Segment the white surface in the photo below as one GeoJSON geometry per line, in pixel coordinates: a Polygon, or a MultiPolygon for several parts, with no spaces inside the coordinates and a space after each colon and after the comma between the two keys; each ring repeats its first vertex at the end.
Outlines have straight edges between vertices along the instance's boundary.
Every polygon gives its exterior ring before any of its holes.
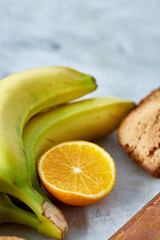
{"type": "MultiPolygon", "coordinates": [[[[83,0],[79,1],[69,0],[44,0],[0,0],[0,78],[4,77],[15,72],[35,67],[51,65],[65,65],[91,74],[95,76],[99,87],[97,91],[86,97],[105,95],[110,95],[123,98],[128,98],[137,102],[154,89],[160,86],[160,32],[159,28],[160,22],[160,2],[157,0],[137,0],[133,1],[125,0],[114,0],[110,1],[104,0],[83,0]]],[[[98,203],[91,206],[83,207],[70,207],[59,204],[69,222],[69,232],[65,239],[68,240],[106,240],[120,227],[154,196],[160,191],[160,179],[154,179],[149,176],[128,158],[118,146],[117,141],[116,134],[113,134],[97,142],[98,144],[106,149],[112,156],[115,160],[117,169],[117,181],[114,190],[104,199],[98,203]]],[[[15,235],[34,240],[35,239],[44,240],[48,238],[38,235],[35,231],[30,228],[13,224],[4,224],[0,226],[0,235],[15,235]]]]}

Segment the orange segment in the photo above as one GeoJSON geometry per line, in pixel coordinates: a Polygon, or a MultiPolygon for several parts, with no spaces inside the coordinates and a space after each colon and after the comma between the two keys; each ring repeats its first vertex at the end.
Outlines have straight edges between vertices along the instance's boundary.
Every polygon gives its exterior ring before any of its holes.
{"type": "Polygon", "coordinates": [[[115,184],[116,178],[116,169],[115,164],[113,160],[109,154],[103,149],[96,144],[84,141],[72,141],[59,144],[50,149],[39,159],[38,164],[38,173],[41,180],[44,186],[51,194],[61,201],[68,204],[73,205],[86,205],[94,203],[105,197],[113,188],[115,184]]]}

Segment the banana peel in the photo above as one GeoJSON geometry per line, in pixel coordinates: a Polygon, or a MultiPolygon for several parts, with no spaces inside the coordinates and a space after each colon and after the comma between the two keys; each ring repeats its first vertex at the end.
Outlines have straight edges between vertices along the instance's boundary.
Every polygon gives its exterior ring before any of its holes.
{"type": "MultiPolygon", "coordinates": [[[[42,204],[45,209],[50,208],[50,203],[41,190],[36,171],[36,162],[40,155],[50,147],[57,143],[69,140],[77,140],[77,139],[93,141],[110,133],[116,129],[123,118],[133,109],[135,105],[133,102],[110,97],[99,97],[101,98],[90,99],[77,102],[76,103],[66,104],[55,109],[51,110],[51,106],[43,107],[43,110],[37,110],[40,112],[46,112],[37,115],[28,121],[31,117],[30,112],[23,124],[27,123],[24,128],[22,126],[23,136],[23,148],[28,161],[32,184],[35,188],[46,201],[42,204]]],[[[59,238],[64,237],[61,233],[62,229],[57,235],[57,229],[53,227],[53,223],[48,223],[45,218],[42,225],[40,224],[38,215],[33,214],[18,208],[9,199],[6,194],[0,193],[0,214],[1,212],[0,222],[15,222],[31,226],[44,235],[59,238]]],[[[55,206],[55,211],[52,205],[53,214],[56,212],[60,214],[55,206]]],[[[95,84],[92,89],[96,88],[95,84]]],[[[27,191],[26,189],[24,195],[27,191]]],[[[20,197],[21,201],[22,197],[20,197]]]]}
{"type": "Polygon", "coordinates": [[[27,121],[36,114],[51,107],[68,102],[84,95],[96,89],[95,79],[92,76],[81,73],[69,68],[61,67],[46,67],[44,68],[34,69],[11,75],[0,81],[0,163],[0,191],[10,194],[22,201],[31,208],[36,215],[39,223],[37,231],[49,237],[60,239],[67,233],[68,226],[66,221],[60,210],[48,201],[33,188],[31,183],[28,166],[26,153],[25,153],[22,135],[23,129],[27,121]]]}

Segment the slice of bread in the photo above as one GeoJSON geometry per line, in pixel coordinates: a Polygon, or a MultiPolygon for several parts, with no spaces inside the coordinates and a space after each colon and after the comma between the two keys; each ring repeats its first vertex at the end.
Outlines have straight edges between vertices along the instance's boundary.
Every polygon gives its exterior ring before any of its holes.
{"type": "Polygon", "coordinates": [[[155,90],[139,103],[139,104],[121,123],[118,132],[118,140],[120,145],[125,152],[129,155],[131,159],[137,163],[151,175],[156,178],[160,178],[160,88],[155,90]]]}

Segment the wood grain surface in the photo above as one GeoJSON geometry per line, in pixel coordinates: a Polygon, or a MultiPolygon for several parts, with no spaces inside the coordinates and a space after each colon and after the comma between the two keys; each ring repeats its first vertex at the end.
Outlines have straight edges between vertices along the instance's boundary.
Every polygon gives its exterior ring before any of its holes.
{"type": "Polygon", "coordinates": [[[108,239],[111,240],[160,240],[160,193],[159,193],[135,215],[110,238],[108,239]]]}

